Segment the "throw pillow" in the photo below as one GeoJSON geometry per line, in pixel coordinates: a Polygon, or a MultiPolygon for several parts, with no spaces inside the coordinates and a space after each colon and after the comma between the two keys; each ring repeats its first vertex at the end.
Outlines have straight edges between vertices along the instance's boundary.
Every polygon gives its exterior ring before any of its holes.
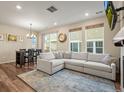
{"type": "Polygon", "coordinates": [[[59,58],[56,56],[58,56],[58,52],[53,52],[53,53],[55,57],[55,59],[59,58]]]}
{"type": "Polygon", "coordinates": [[[59,52],[57,58],[58,59],[62,59],[63,57],[63,53],[61,52],[59,52]]]}
{"type": "Polygon", "coordinates": [[[66,59],[70,59],[71,57],[71,53],[67,52],[66,51],[63,55],[63,58],[66,59]]]}
{"type": "Polygon", "coordinates": [[[102,60],[102,63],[109,65],[111,65],[109,63],[111,62],[111,58],[110,55],[106,55],[102,60]]]}
{"type": "Polygon", "coordinates": [[[55,52],[53,53],[56,59],[62,59],[63,57],[63,53],[61,52],[55,52]]]}

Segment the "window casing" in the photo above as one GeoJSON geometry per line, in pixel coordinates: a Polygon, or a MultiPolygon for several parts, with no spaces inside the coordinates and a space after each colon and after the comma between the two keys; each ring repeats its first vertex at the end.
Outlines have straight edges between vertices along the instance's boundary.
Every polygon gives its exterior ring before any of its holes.
{"type": "Polygon", "coordinates": [[[55,33],[51,33],[49,34],[45,34],[44,37],[44,51],[47,52],[57,51],[57,35],[59,34],[55,33]]]}

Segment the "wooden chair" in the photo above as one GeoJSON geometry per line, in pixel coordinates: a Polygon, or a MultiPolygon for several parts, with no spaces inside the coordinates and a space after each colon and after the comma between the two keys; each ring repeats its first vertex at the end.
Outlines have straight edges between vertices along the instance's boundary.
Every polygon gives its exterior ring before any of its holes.
{"type": "Polygon", "coordinates": [[[20,49],[21,52],[24,52],[24,66],[26,62],[27,64],[28,60],[27,62],[28,58],[28,55],[26,51],[26,49],[20,49]]]}

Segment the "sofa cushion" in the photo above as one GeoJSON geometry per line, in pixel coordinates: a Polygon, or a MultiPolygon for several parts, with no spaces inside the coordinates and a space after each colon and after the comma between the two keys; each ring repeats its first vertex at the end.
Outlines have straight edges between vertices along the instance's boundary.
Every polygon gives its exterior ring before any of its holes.
{"type": "Polygon", "coordinates": [[[71,56],[72,59],[85,60],[87,60],[87,55],[89,54],[85,53],[72,53],[71,56]]]}
{"type": "Polygon", "coordinates": [[[96,62],[89,61],[84,63],[84,67],[87,68],[98,70],[104,71],[107,72],[112,72],[112,70],[110,66],[105,64],[96,62]]]}
{"type": "Polygon", "coordinates": [[[101,62],[104,57],[108,55],[109,54],[94,54],[88,53],[88,61],[92,61],[95,62],[93,61],[97,62],[101,62]]]}
{"type": "Polygon", "coordinates": [[[58,66],[65,63],[64,62],[64,61],[60,59],[55,59],[48,61],[52,63],[52,67],[54,67],[58,66]]]}
{"type": "Polygon", "coordinates": [[[71,57],[71,52],[66,52],[64,53],[63,54],[63,58],[66,59],[70,59],[71,57]]]}
{"type": "Polygon", "coordinates": [[[50,53],[40,53],[39,58],[48,60],[55,59],[55,58],[54,54],[49,52],[50,53]]]}
{"type": "Polygon", "coordinates": [[[55,52],[53,53],[56,59],[62,59],[63,57],[63,53],[61,52],[55,52]]]}
{"type": "Polygon", "coordinates": [[[78,66],[81,66],[82,68],[83,64],[83,63],[87,62],[85,60],[81,60],[71,59],[63,59],[66,65],[67,64],[78,66]]]}

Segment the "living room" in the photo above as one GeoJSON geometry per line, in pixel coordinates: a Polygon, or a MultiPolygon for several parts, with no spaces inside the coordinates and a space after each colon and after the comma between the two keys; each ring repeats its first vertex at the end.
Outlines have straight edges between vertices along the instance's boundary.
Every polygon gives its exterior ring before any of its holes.
{"type": "Polygon", "coordinates": [[[0,59],[0,91],[3,92],[118,92],[123,91],[123,62],[122,55],[123,57],[123,29],[124,23],[123,18],[124,14],[123,10],[124,2],[122,1],[107,1],[109,2],[101,1],[24,1],[0,1],[0,10],[1,14],[0,21],[0,59]],[[112,18],[110,21],[106,11],[107,11],[108,7],[112,7],[112,18]]]}

